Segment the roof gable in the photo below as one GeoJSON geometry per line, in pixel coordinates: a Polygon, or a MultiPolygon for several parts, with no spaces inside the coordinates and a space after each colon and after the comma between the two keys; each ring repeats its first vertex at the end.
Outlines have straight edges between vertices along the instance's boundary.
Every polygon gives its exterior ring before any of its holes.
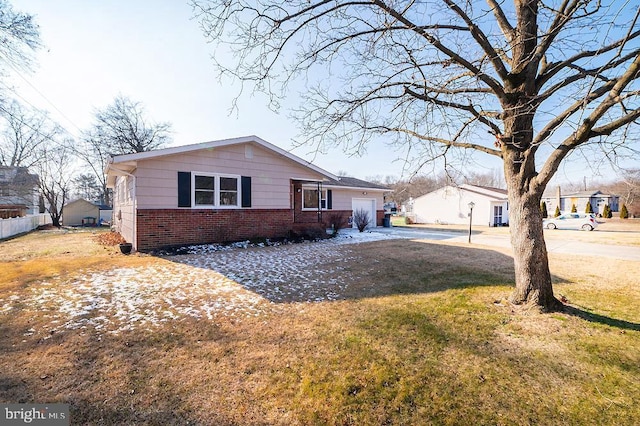
{"type": "Polygon", "coordinates": [[[67,203],[64,207],[75,206],[73,205],[79,204],[83,204],[87,205],[91,207],[98,207],[98,206],[91,202],[82,198],[77,198],[79,199],[76,199],[67,203]]]}
{"type": "Polygon", "coordinates": [[[100,210],[112,210],[112,207],[104,204],[102,204],[95,202],[90,201],[83,198],[78,198],[73,200],[72,200],[65,204],[65,208],[66,207],[77,204],[86,204],[92,207],[96,207],[100,210]]]}
{"type": "Polygon", "coordinates": [[[484,187],[468,184],[464,184],[459,186],[447,185],[419,197],[418,198],[426,197],[431,194],[439,193],[448,194],[453,191],[462,192],[467,192],[495,200],[503,201],[507,199],[507,191],[499,188],[484,187]]]}
{"type": "Polygon", "coordinates": [[[508,194],[508,190],[498,188],[476,185],[464,184],[460,186],[462,189],[481,194],[490,196],[496,198],[506,198],[508,194]]]}
{"type": "Polygon", "coordinates": [[[599,190],[595,191],[591,190],[589,191],[583,191],[575,192],[567,194],[561,194],[561,197],[580,198],[588,198],[600,196],[610,196],[603,193],[599,190]]]}
{"type": "Polygon", "coordinates": [[[38,175],[29,173],[28,167],[0,166],[0,184],[5,184],[19,186],[23,186],[34,187],[38,185],[39,179],[38,175]]]}
{"type": "Polygon", "coordinates": [[[206,150],[233,145],[251,143],[260,146],[302,166],[322,175],[329,180],[337,180],[339,177],[317,166],[254,135],[235,138],[212,141],[195,144],[173,147],[138,153],[119,155],[112,157],[106,169],[107,175],[111,171],[114,173],[122,172],[115,165],[120,164],[134,163],[141,160],[150,159],[202,150],[206,150]]]}
{"type": "MultiPolygon", "coordinates": [[[[587,191],[583,191],[573,192],[565,194],[560,191],[560,196],[562,199],[569,198],[589,198],[596,197],[607,198],[618,197],[617,195],[604,193],[600,190],[589,190],[587,191]]],[[[547,199],[552,198],[556,198],[558,194],[558,187],[546,190],[543,195],[543,198],[547,199]]]]}

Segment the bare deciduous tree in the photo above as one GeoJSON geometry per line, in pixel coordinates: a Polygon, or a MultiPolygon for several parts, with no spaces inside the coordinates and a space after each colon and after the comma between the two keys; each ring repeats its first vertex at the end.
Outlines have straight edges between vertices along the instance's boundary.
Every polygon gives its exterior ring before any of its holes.
{"type": "Polygon", "coordinates": [[[0,114],[5,124],[0,137],[0,164],[15,167],[32,167],[43,160],[43,146],[50,142],[61,131],[58,125],[52,122],[43,112],[26,109],[14,100],[7,108],[3,108],[0,114]]]}
{"type": "Polygon", "coordinates": [[[480,186],[496,188],[504,188],[505,184],[504,179],[498,169],[488,172],[480,172],[471,170],[466,173],[463,179],[464,183],[480,186]]]}
{"type": "Polygon", "coordinates": [[[563,305],[554,297],[539,205],[542,193],[563,160],[575,150],[590,145],[615,158],[637,135],[637,121],[640,116],[639,100],[640,34],[637,3],[625,1],[552,0],[478,1],[434,0],[430,1],[394,0],[329,1],[289,0],[191,0],[206,38],[235,53],[233,61],[220,53],[216,62],[221,72],[268,93],[276,106],[294,81],[305,83],[304,101],[297,113],[307,137],[301,141],[324,147],[337,144],[357,153],[372,138],[393,136],[422,162],[471,151],[501,159],[509,195],[511,241],[514,253],[516,287],[510,299],[514,304],[530,304],[548,310],[560,309],[563,305]]]}
{"type": "Polygon", "coordinates": [[[622,202],[625,203],[631,214],[635,217],[640,217],[640,169],[635,169],[631,170],[628,170],[626,175],[623,180],[620,193],[622,197],[622,202]]]}
{"type": "Polygon", "coordinates": [[[450,175],[442,173],[436,176],[431,176],[419,174],[408,179],[404,179],[398,180],[392,183],[384,183],[394,191],[387,197],[389,201],[393,201],[400,204],[405,204],[412,198],[416,198],[426,194],[446,185],[454,184],[450,175]]]}
{"type": "Polygon", "coordinates": [[[171,125],[167,123],[158,123],[150,122],[145,116],[145,112],[141,103],[119,95],[110,106],[95,112],[94,125],[88,133],[92,142],[102,144],[111,154],[123,154],[144,152],[160,148],[167,144],[170,140],[171,125]]]}
{"type": "Polygon", "coordinates": [[[144,108],[141,103],[133,101],[126,97],[118,96],[111,105],[95,112],[94,124],[83,136],[83,144],[75,153],[89,166],[102,188],[102,198],[107,205],[111,202],[104,172],[109,158],[114,155],[144,152],[163,147],[170,142],[171,125],[167,123],[158,123],[150,122],[145,116],[144,108]]]}
{"type": "MultiPolygon", "coordinates": [[[[7,0],[0,0],[0,78],[6,77],[10,70],[29,69],[32,63],[32,53],[41,46],[39,30],[31,15],[20,12],[14,11],[12,5],[7,0]]],[[[9,123],[9,127],[25,128],[24,123],[21,122],[25,115],[20,105],[16,102],[7,103],[6,89],[12,90],[3,80],[0,87],[0,113],[9,123]]],[[[20,164],[20,154],[15,152],[4,144],[0,149],[0,164],[15,166],[28,166],[28,164],[20,164]]]]}
{"type": "Polygon", "coordinates": [[[32,52],[40,47],[40,36],[38,27],[35,23],[32,16],[21,12],[14,11],[12,6],[7,0],[0,0],[0,32],[2,41],[0,44],[0,73],[5,73],[7,66],[11,67],[28,68],[32,61],[32,52]]]}
{"type": "Polygon", "coordinates": [[[621,208],[622,204],[625,204],[630,214],[636,217],[640,217],[640,169],[624,169],[618,174],[618,178],[607,183],[595,183],[590,187],[594,189],[599,189],[612,194],[620,196],[619,204],[618,208],[621,208]]]}
{"type": "MultiPolygon", "coordinates": [[[[22,106],[17,101],[12,101],[7,108],[1,108],[0,116],[3,120],[4,127],[0,133],[0,164],[12,168],[17,168],[18,175],[34,176],[35,181],[38,181],[37,176],[28,173],[37,173],[42,170],[50,170],[48,163],[50,160],[47,156],[52,147],[57,145],[56,139],[61,133],[60,127],[49,119],[46,114],[39,111],[31,110],[22,106]]],[[[30,205],[34,198],[34,182],[31,178],[20,182],[16,180],[11,185],[10,192],[23,199],[25,204],[30,205]]],[[[42,189],[42,184],[49,185],[40,179],[39,185],[42,189]]],[[[62,171],[69,173],[67,169],[62,171]]]]}
{"type": "Polygon", "coordinates": [[[69,147],[73,145],[70,140],[63,143],[51,143],[43,147],[43,155],[47,160],[38,163],[35,168],[39,177],[39,184],[41,193],[45,201],[45,208],[50,215],[54,226],[60,227],[63,213],[63,208],[68,200],[72,187],[72,175],[69,170],[74,159],[73,153],[69,147]]]}

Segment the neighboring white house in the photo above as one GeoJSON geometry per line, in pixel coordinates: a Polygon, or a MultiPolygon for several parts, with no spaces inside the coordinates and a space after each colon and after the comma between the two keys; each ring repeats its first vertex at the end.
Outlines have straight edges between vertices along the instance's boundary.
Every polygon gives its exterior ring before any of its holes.
{"type": "Polygon", "coordinates": [[[416,223],[463,224],[469,224],[470,203],[474,202],[472,225],[497,226],[508,225],[508,209],[507,190],[465,184],[460,186],[446,186],[437,190],[414,199],[412,212],[416,223]]]}
{"type": "Polygon", "coordinates": [[[29,173],[29,170],[25,167],[0,166],[0,219],[5,218],[25,216],[39,213],[39,202],[38,175],[29,173]]]}

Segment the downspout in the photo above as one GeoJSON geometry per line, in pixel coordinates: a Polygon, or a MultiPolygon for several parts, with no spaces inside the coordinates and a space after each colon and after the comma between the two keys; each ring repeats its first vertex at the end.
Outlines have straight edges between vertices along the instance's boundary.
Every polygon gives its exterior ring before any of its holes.
{"type": "Polygon", "coordinates": [[[133,235],[133,239],[132,244],[134,250],[137,250],[137,202],[136,191],[137,185],[136,176],[130,173],[120,169],[113,167],[113,165],[110,165],[111,168],[125,175],[133,178],[133,185],[132,196],[133,200],[132,205],[133,229],[132,227],[133,235]]]}
{"type": "Polygon", "coordinates": [[[322,223],[322,182],[318,181],[317,183],[318,195],[318,206],[317,219],[318,223],[322,223]]]}

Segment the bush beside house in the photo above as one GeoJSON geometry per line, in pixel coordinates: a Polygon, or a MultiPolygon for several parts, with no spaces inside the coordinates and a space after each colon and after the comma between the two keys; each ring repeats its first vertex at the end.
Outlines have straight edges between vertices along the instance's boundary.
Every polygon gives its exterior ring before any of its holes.
{"type": "Polygon", "coordinates": [[[543,219],[548,217],[547,207],[546,202],[543,201],[541,204],[541,211],[543,219]]]}
{"type": "Polygon", "coordinates": [[[622,219],[627,219],[629,218],[629,214],[627,208],[625,204],[623,204],[621,209],[620,210],[620,216],[618,216],[622,219]]]}

